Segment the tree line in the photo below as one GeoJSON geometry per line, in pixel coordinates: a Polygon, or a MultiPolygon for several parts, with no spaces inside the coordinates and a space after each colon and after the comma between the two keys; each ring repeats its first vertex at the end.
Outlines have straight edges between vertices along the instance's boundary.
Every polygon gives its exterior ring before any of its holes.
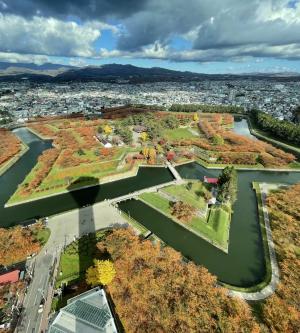
{"type": "Polygon", "coordinates": [[[267,204],[269,212],[271,228],[280,270],[280,282],[274,294],[265,301],[261,306],[261,310],[264,323],[269,327],[272,332],[300,332],[300,290],[299,286],[300,276],[300,262],[299,255],[300,233],[300,183],[271,194],[267,197],[267,204]]]}
{"type": "Polygon", "coordinates": [[[296,124],[286,121],[279,120],[270,115],[258,110],[252,110],[251,114],[251,118],[255,123],[258,128],[268,132],[275,137],[294,144],[300,145],[300,125],[296,124]]]}
{"type": "Polygon", "coordinates": [[[245,110],[241,107],[230,105],[216,105],[196,104],[172,104],[170,108],[169,107],[169,111],[178,112],[197,112],[199,111],[207,113],[234,113],[243,114],[245,110]]]}

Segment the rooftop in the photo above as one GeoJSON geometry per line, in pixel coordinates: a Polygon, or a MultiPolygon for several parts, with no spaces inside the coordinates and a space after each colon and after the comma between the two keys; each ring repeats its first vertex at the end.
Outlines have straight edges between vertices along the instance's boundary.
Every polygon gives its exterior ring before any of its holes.
{"type": "Polygon", "coordinates": [[[218,182],[218,178],[211,178],[204,176],[204,182],[206,183],[213,184],[217,184],[218,182]]]}
{"type": "Polygon", "coordinates": [[[77,332],[92,333],[96,332],[111,333],[118,333],[115,325],[113,316],[110,310],[104,290],[98,287],[91,290],[69,300],[67,306],[61,309],[59,313],[51,325],[48,333],[60,333],[64,332],[69,333],[77,332]]]}
{"type": "Polygon", "coordinates": [[[11,283],[17,282],[19,279],[19,275],[20,271],[19,270],[15,270],[1,275],[0,276],[0,284],[11,283]]]}

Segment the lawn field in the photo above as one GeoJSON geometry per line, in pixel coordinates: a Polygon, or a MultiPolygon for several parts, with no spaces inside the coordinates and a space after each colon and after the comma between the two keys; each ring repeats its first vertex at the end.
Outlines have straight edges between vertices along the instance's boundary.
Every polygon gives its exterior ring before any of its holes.
{"type": "Polygon", "coordinates": [[[50,236],[51,232],[49,228],[42,228],[35,231],[34,230],[33,234],[36,239],[42,246],[46,244],[50,236]]]}
{"type": "MultiPolygon", "coordinates": [[[[170,129],[164,130],[164,137],[168,140],[175,141],[173,140],[190,139],[198,137],[192,133],[188,128],[179,128],[175,129],[170,129]]],[[[193,129],[196,131],[197,131],[197,129],[193,129]]]]}
{"type": "Polygon", "coordinates": [[[187,202],[196,208],[203,209],[207,206],[206,205],[205,195],[209,195],[209,191],[208,190],[203,183],[199,182],[189,182],[188,184],[182,185],[177,185],[169,186],[163,189],[162,191],[172,196],[174,196],[181,200],[185,202],[187,202]]]}
{"type": "Polygon", "coordinates": [[[82,237],[78,240],[73,242],[67,246],[65,250],[61,255],[59,267],[59,274],[56,281],[56,286],[59,287],[63,283],[69,283],[84,277],[86,272],[87,268],[93,265],[93,259],[95,258],[100,259],[101,255],[97,252],[96,243],[102,240],[108,235],[109,231],[98,231],[95,233],[91,234],[82,237]]]}
{"type": "MultiPolygon", "coordinates": [[[[139,196],[142,201],[159,211],[177,223],[182,225],[223,250],[227,251],[228,247],[230,223],[231,219],[231,214],[225,210],[227,209],[220,206],[209,209],[206,217],[197,215],[192,218],[190,222],[183,222],[172,216],[171,212],[170,201],[158,193],[144,193],[139,196]]],[[[180,200],[194,206],[194,207],[199,208],[203,206],[190,195],[186,195],[183,185],[171,187],[171,192],[173,196],[179,195],[180,200]]],[[[165,193],[168,188],[168,194],[170,194],[170,187],[164,189],[165,193]]]]}

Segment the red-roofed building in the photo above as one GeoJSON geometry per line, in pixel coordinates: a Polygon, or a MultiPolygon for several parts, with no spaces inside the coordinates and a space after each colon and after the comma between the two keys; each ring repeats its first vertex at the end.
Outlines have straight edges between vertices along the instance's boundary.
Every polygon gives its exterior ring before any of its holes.
{"type": "Polygon", "coordinates": [[[217,184],[218,182],[218,178],[211,178],[204,176],[204,182],[206,183],[213,184],[217,184]]]}
{"type": "Polygon", "coordinates": [[[19,280],[19,276],[20,270],[16,270],[0,275],[0,284],[13,283],[17,282],[19,280]]]}

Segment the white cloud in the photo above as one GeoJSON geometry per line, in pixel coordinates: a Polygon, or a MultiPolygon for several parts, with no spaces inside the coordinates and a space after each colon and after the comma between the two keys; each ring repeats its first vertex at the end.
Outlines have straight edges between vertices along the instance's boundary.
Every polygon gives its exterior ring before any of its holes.
{"type": "Polygon", "coordinates": [[[68,56],[91,57],[95,54],[93,44],[101,35],[101,30],[110,29],[117,33],[117,28],[110,26],[112,25],[94,21],[85,23],[80,25],[75,22],[66,22],[53,18],[47,18],[35,16],[31,19],[27,19],[14,15],[4,15],[0,13],[0,51],[5,52],[12,52],[50,55],[59,56],[68,56]]]}
{"type": "Polygon", "coordinates": [[[91,1],[92,7],[83,4],[84,1],[58,0],[0,0],[0,52],[39,54],[71,57],[74,63],[81,63],[85,57],[93,59],[120,57],[131,58],[168,59],[172,61],[192,61],[205,62],[230,60],[240,62],[255,58],[273,57],[281,59],[300,60],[300,2],[295,2],[291,9],[290,0],[252,0],[248,1],[234,0],[179,0],[165,1],[159,0],[107,1],[91,1]],[[112,51],[102,47],[99,52],[95,48],[95,43],[101,36],[101,31],[110,29],[117,41],[117,48],[112,51]],[[172,49],[172,41],[174,37],[185,38],[192,45],[191,49],[179,50],[172,49]],[[71,17],[81,18],[80,23],[61,20],[67,13],[71,17]],[[113,25],[100,21],[107,17],[118,20],[118,24],[113,25]],[[11,14],[1,15],[1,7],[8,6],[7,10],[2,11],[11,14]],[[32,16],[38,9],[43,16],[32,16]],[[15,15],[11,13],[18,13],[24,17],[15,15]]]}
{"type": "Polygon", "coordinates": [[[50,61],[50,59],[48,56],[42,55],[25,54],[21,54],[9,52],[0,52],[0,61],[2,62],[21,63],[34,63],[39,65],[50,61]]]}

